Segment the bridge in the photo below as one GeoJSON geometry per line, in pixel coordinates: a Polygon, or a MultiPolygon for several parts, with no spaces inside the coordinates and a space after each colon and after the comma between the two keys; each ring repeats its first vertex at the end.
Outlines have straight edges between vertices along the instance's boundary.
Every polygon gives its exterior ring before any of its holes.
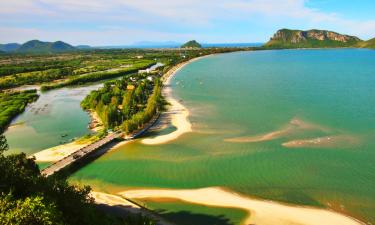
{"type": "Polygon", "coordinates": [[[121,138],[122,134],[121,132],[114,132],[101,139],[86,146],[80,149],[60,160],[52,164],[46,168],[41,171],[41,174],[45,176],[49,176],[59,171],[64,168],[77,162],[82,160],[83,158],[87,158],[87,156],[92,155],[98,151],[103,146],[108,144],[117,138],[121,138]]]}
{"type": "MultiPolygon", "coordinates": [[[[48,176],[52,175],[57,172],[58,172],[67,167],[76,163],[81,162],[91,156],[95,156],[97,154],[101,154],[105,153],[100,151],[102,147],[121,137],[125,136],[122,132],[114,132],[109,134],[105,137],[82,148],[69,155],[58,161],[50,165],[41,171],[41,175],[48,176]]],[[[160,115],[160,112],[157,112],[155,116],[142,128],[134,132],[130,136],[126,136],[125,140],[131,140],[136,138],[142,135],[151,127],[156,123],[160,115]]]]}

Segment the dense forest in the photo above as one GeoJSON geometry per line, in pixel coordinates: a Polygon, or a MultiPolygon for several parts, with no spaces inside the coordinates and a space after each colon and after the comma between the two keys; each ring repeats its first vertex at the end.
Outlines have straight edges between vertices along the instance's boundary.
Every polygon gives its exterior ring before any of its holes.
{"type": "Polygon", "coordinates": [[[4,135],[0,135],[0,224],[7,225],[12,225],[16,224],[21,225],[84,225],[152,225],[156,223],[140,215],[127,215],[121,218],[112,216],[104,213],[97,208],[89,194],[91,190],[89,186],[81,187],[70,185],[65,178],[56,176],[45,177],[41,175],[38,167],[33,158],[28,158],[24,153],[18,154],[4,155],[4,151],[8,148],[4,135]]]}
{"type": "Polygon", "coordinates": [[[36,90],[28,90],[26,91],[20,91],[4,92],[0,92],[0,134],[3,132],[10,123],[13,118],[24,111],[27,104],[37,100],[38,98],[38,94],[37,96],[36,90]]]}
{"type": "Polygon", "coordinates": [[[147,74],[141,74],[137,75],[133,74],[133,76],[128,76],[124,77],[120,80],[106,82],[103,88],[91,92],[81,103],[82,108],[86,110],[94,110],[99,116],[106,127],[112,129],[121,126],[126,133],[130,133],[135,130],[142,127],[145,123],[149,121],[157,111],[161,109],[162,105],[161,88],[161,82],[157,76],[147,76],[147,74]]]}

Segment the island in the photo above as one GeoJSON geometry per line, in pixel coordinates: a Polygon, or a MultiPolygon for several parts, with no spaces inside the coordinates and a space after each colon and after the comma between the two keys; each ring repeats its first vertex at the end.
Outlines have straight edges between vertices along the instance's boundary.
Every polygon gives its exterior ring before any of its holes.
{"type": "Polygon", "coordinates": [[[193,40],[189,41],[182,45],[181,48],[186,48],[190,49],[188,48],[194,48],[192,49],[197,48],[202,48],[201,44],[199,44],[196,40],[193,40]]]}

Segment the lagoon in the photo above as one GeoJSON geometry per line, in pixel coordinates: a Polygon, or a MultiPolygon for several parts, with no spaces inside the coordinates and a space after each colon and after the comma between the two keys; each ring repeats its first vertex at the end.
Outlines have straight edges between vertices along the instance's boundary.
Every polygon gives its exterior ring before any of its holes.
{"type": "MultiPolygon", "coordinates": [[[[245,52],[217,55],[201,59],[186,66],[178,72],[172,81],[173,93],[190,111],[190,120],[193,125],[193,132],[185,135],[170,143],[153,146],[144,145],[138,140],[115,149],[82,169],[72,176],[73,181],[89,184],[102,191],[113,192],[132,187],[193,188],[212,186],[222,186],[251,196],[291,203],[331,208],[366,221],[374,222],[375,200],[375,150],[374,134],[375,122],[375,51],[352,49],[329,50],[292,50],[245,52]]],[[[167,127],[162,133],[170,131],[174,127],[167,127]]]]}
{"type": "Polygon", "coordinates": [[[98,89],[103,84],[93,84],[84,86],[60,89],[39,93],[40,97],[37,101],[27,106],[26,111],[15,119],[5,133],[10,149],[8,152],[24,152],[28,154],[32,154],[47,148],[53,147],[65,143],[70,142],[75,139],[90,133],[88,126],[90,119],[89,115],[80,108],[80,103],[85,96],[92,90],[98,89]]]}

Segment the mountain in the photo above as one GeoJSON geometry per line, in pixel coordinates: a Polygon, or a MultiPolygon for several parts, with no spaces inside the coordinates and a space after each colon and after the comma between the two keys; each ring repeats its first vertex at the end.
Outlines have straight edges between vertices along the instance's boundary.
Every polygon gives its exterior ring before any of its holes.
{"type": "Polygon", "coordinates": [[[190,41],[189,41],[182,45],[181,48],[200,48],[202,47],[201,44],[199,44],[196,40],[192,40],[190,41]]]}
{"type": "Polygon", "coordinates": [[[20,47],[21,45],[17,43],[10,43],[8,44],[0,44],[0,51],[6,52],[10,52],[14,51],[20,47]]]}
{"type": "Polygon", "coordinates": [[[342,47],[354,47],[362,41],[358,37],[340,34],[335,32],[324,30],[317,30],[315,29],[306,31],[298,30],[280,29],[282,30],[278,30],[270,40],[270,41],[265,44],[265,47],[274,48],[319,48],[342,47]]]}
{"type": "Polygon", "coordinates": [[[158,42],[148,41],[138,41],[140,42],[136,42],[129,46],[127,47],[138,48],[176,48],[180,46],[182,44],[177,42],[171,41],[158,42]]]}
{"type": "Polygon", "coordinates": [[[375,38],[372,39],[367,41],[364,41],[358,44],[359,47],[366,48],[374,48],[375,50],[375,38]]]}
{"type": "Polygon", "coordinates": [[[66,43],[61,41],[53,42],[44,42],[37,40],[32,40],[23,44],[16,50],[17,52],[26,53],[57,53],[71,51],[76,50],[76,48],[66,43]]]}
{"type": "Polygon", "coordinates": [[[91,49],[92,47],[88,45],[79,45],[75,46],[75,48],[83,50],[87,49],[91,49]]]}

